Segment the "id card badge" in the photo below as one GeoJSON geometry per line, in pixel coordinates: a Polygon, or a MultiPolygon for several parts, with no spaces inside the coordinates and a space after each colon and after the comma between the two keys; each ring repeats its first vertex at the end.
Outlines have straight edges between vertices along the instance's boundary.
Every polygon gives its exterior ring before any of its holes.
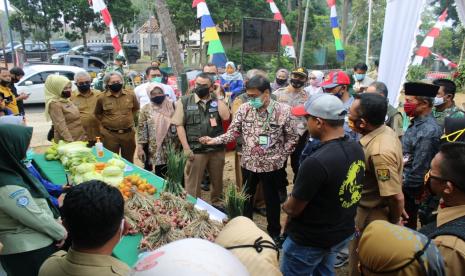
{"type": "Polygon", "coordinates": [[[259,145],[263,148],[268,148],[270,144],[270,139],[268,135],[261,134],[263,135],[259,135],[259,145]]]}
{"type": "Polygon", "coordinates": [[[210,119],[210,123],[211,127],[217,127],[217,123],[216,118],[212,117],[210,119]]]}

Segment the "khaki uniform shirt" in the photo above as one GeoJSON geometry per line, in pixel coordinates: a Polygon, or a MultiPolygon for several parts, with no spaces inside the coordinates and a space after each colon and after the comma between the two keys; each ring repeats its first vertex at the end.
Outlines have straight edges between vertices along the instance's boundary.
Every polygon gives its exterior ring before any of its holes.
{"type": "Polygon", "coordinates": [[[27,252],[46,247],[56,241],[61,240],[65,237],[66,231],[63,226],[55,220],[46,200],[42,198],[33,198],[30,193],[26,188],[15,185],[0,186],[0,242],[4,246],[0,254],[3,255],[27,252]]]}
{"type": "MultiPolygon", "coordinates": [[[[297,106],[305,104],[305,103],[309,97],[307,93],[304,89],[297,93],[288,91],[288,87],[284,87],[277,90],[272,93],[276,96],[276,101],[289,105],[291,108],[297,106]]],[[[297,133],[301,136],[307,131],[307,120],[303,117],[296,117],[291,114],[291,118],[297,129],[297,133]]]]}
{"type": "MultiPolygon", "coordinates": [[[[442,255],[445,263],[446,275],[463,275],[465,271],[465,242],[459,238],[455,236],[444,235],[442,236],[437,236],[434,241],[442,255]]],[[[465,205],[458,206],[450,207],[439,209],[437,219],[437,228],[444,224],[461,217],[465,216],[465,205]]]]}
{"type": "Polygon", "coordinates": [[[13,113],[15,115],[19,114],[19,109],[17,103],[16,98],[12,92],[9,87],[1,86],[0,84],[0,94],[3,94],[3,98],[9,103],[5,106],[10,109],[13,113]]]}
{"type": "Polygon", "coordinates": [[[80,117],[82,125],[86,133],[89,140],[94,141],[97,139],[95,138],[100,136],[100,123],[95,116],[94,112],[97,101],[98,95],[102,93],[96,90],[91,90],[91,92],[87,94],[82,94],[77,91],[73,91],[73,95],[71,98],[72,102],[78,107],[80,113],[80,117]]]}
{"type": "Polygon", "coordinates": [[[362,208],[382,208],[387,206],[387,202],[382,197],[391,196],[402,192],[402,178],[403,162],[402,147],[397,135],[391,128],[384,125],[359,139],[364,150],[366,159],[366,172],[364,186],[362,192],[362,197],[359,204],[362,208]]]}
{"type": "Polygon", "coordinates": [[[83,253],[73,250],[71,247],[68,252],[60,251],[54,254],[45,261],[42,265],[39,272],[39,276],[111,276],[115,275],[126,276],[130,274],[130,268],[125,264],[111,256],[94,254],[83,253]]]}
{"type": "Polygon", "coordinates": [[[101,123],[101,125],[105,128],[113,130],[122,130],[134,127],[134,117],[139,109],[139,104],[135,95],[134,92],[128,90],[124,90],[116,96],[109,91],[104,92],[98,96],[95,111],[95,116],[101,123]]]}
{"type": "Polygon", "coordinates": [[[53,124],[54,128],[54,139],[57,143],[59,140],[63,140],[67,142],[78,141],[86,141],[87,139],[84,129],[81,123],[80,115],[78,107],[71,102],[62,102],[56,101],[49,104],[49,114],[53,124]]]}

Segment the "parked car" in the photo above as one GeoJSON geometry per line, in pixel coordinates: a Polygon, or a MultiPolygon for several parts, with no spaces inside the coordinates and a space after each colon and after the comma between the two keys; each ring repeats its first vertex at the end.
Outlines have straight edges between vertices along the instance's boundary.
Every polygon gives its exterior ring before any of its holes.
{"type": "MultiPolygon", "coordinates": [[[[40,59],[40,61],[46,61],[48,53],[47,52],[47,48],[45,44],[41,42],[26,42],[25,45],[25,54],[27,59],[40,59]]],[[[12,62],[12,57],[11,48],[6,48],[5,51],[5,57],[3,56],[3,52],[4,51],[0,52],[0,59],[5,59],[6,57],[7,62],[12,62]]],[[[16,51],[23,48],[21,44],[17,44],[19,45],[14,46],[15,51],[16,51]]],[[[52,53],[56,50],[52,49],[52,53]]]]}
{"type": "MultiPolygon", "coordinates": [[[[79,45],[72,48],[66,53],[57,53],[52,56],[52,60],[57,59],[67,54],[76,55],[85,55],[97,57],[101,58],[103,61],[107,62],[112,61],[115,55],[114,46],[110,43],[87,43],[87,50],[84,49],[84,45],[79,45]]],[[[124,44],[123,46],[129,63],[135,63],[140,57],[140,52],[138,46],[134,44],[124,44]]]]}
{"type": "Polygon", "coordinates": [[[25,76],[15,85],[19,93],[25,92],[25,93],[29,94],[29,98],[23,102],[26,104],[39,103],[45,103],[44,89],[44,85],[45,81],[49,75],[54,74],[62,75],[70,79],[73,83],[73,90],[76,89],[74,82],[74,74],[80,71],[84,71],[84,69],[75,66],[57,65],[50,65],[42,64],[40,65],[34,65],[28,66],[24,68],[25,76]]]}
{"type": "Polygon", "coordinates": [[[64,55],[52,60],[52,64],[57,64],[75,66],[79,67],[85,70],[90,74],[92,78],[95,78],[97,74],[105,69],[106,65],[104,61],[99,58],[95,57],[86,56],[80,55],[64,55]]]}
{"type": "Polygon", "coordinates": [[[51,41],[51,48],[55,49],[57,53],[64,52],[68,52],[71,48],[70,44],[69,42],[64,40],[59,40],[61,41],[51,41]]]}

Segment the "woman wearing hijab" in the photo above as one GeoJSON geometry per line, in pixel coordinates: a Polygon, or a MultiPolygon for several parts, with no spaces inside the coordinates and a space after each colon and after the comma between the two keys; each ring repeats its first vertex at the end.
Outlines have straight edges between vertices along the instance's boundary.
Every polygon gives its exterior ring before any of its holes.
{"type": "Polygon", "coordinates": [[[443,259],[438,249],[431,240],[422,234],[408,228],[392,224],[386,221],[376,220],[369,224],[362,234],[358,249],[359,258],[360,260],[359,267],[361,275],[370,276],[378,275],[389,276],[441,276],[445,275],[444,264],[443,259]]]}
{"type": "Polygon", "coordinates": [[[243,78],[240,72],[238,72],[237,73],[235,64],[232,62],[227,62],[226,64],[226,68],[225,73],[221,75],[220,82],[221,86],[226,93],[229,92],[231,93],[231,102],[233,101],[236,96],[240,94],[243,88],[243,78]]]}
{"type": "Polygon", "coordinates": [[[50,197],[43,185],[29,173],[22,160],[26,158],[26,154],[32,135],[32,128],[15,125],[0,125],[0,177],[3,181],[0,181],[0,241],[4,246],[0,254],[0,261],[8,276],[36,276],[42,263],[57,250],[56,241],[63,241],[66,237],[66,230],[56,219],[59,213],[57,209],[51,204],[50,197]]]}
{"type": "Polygon", "coordinates": [[[137,151],[138,157],[143,162],[146,158],[150,158],[155,170],[155,174],[161,177],[165,176],[167,169],[167,150],[170,143],[177,148],[178,142],[176,127],[171,124],[171,118],[175,111],[174,104],[165,93],[164,86],[156,83],[151,83],[147,88],[147,94],[151,102],[142,107],[139,115],[138,126],[138,153],[137,151]],[[146,144],[148,144],[149,152],[149,156],[145,156],[143,149],[146,144]]]}
{"type": "Polygon", "coordinates": [[[46,102],[45,109],[45,113],[47,121],[51,120],[54,127],[54,138],[55,142],[62,140],[67,142],[80,141],[86,141],[87,139],[84,129],[81,123],[79,108],[70,100],[71,94],[71,83],[69,79],[63,76],[55,75],[49,75],[45,82],[45,98],[46,102]]]}
{"type": "Polygon", "coordinates": [[[276,75],[275,81],[271,84],[272,91],[270,92],[273,92],[281,88],[287,87],[289,84],[288,80],[289,78],[289,71],[286,69],[282,68],[277,70],[276,75]]]}
{"type": "Polygon", "coordinates": [[[312,96],[319,93],[322,93],[323,91],[320,85],[323,80],[324,74],[323,72],[314,70],[314,71],[311,72],[309,78],[309,83],[310,85],[304,89],[310,97],[311,96],[312,96]]]}

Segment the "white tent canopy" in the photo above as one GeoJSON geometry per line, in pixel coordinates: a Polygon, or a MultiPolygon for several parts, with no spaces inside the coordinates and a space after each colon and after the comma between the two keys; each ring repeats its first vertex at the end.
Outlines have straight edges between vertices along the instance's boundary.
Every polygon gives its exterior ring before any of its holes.
{"type": "MultiPolygon", "coordinates": [[[[416,45],[416,39],[421,21],[421,14],[427,1],[425,0],[388,0],[386,10],[382,45],[380,59],[378,79],[386,84],[390,92],[389,97],[390,103],[394,106],[398,106],[399,95],[407,73],[408,66],[411,62],[413,51],[416,45]]],[[[465,0],[456,0],[456,6],[459,17],[463,25],[465,25],[465,0]]]]}

